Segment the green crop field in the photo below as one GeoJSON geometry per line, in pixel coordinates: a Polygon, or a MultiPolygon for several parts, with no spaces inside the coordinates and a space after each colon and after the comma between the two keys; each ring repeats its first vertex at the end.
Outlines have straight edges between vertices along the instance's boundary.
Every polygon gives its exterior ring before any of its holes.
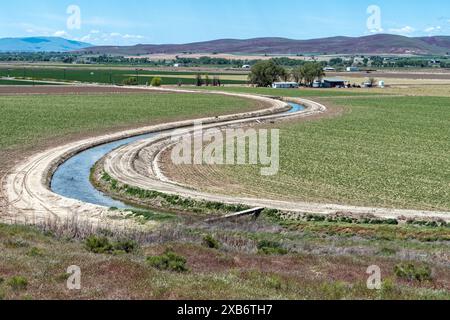
{"type": "Polygon", "coordinates": [[[31,145],[38,139],[52,138],[72,133],[89,132],[96,130],[128,125],[144,125],[172,119],[182,119],[218,115],[257,108],[252,101],[236,98],[213,95],[179,94],[167,95],[169,94],[146,94],[96,95],[30,96],[0,96],[0,149],[17,145],[31,145]]]}
{"type": "MultiPolygon", "coordinates": [[[[180,82],[186,85],[191,85],[195,84],[195,77],[197,73],[193,72],[148,71],[139,71],[137,72],[133,69],[125,70],[98,68],[45,68],[41,67],[33,68],[5,68],[0,67],[0,77],[9,77],[32,78],[39,80],[48,80],[71,81],[94,83],[115,84],[121,84],[126,79],[130,77],[138,77],[140,86],[151,82],[152,78],[156,76],[161,77],[163,85],[174,85],[180,82]]],[[[213,73],[209,75],[211,79],[214,75],[219,77],[223,84],[246,84],[246,75],[213,73]]],[[[209,73],[202,73],[203,76],[209,73]]]]}
{"type": "Polygon", "coordinates": [[[358,98],[350,99],[332,98],[332,104],[344,106],[347,111],[344,115],[334,118],[300,123],[276,124],[281,127],[280,138],[280,171],[277,176],[262,177],[258,166],[228,166],[208,168],[194,174],[202,176],[205,181],[216,181],[212,184],[227,193],[232,192],[278,199],[282,198],[305,201],[431,210],[450,210],[450,97],[394,97],[358,98]],[[227,188],[223,182],[225,178],[233,188],[227,188]]]}

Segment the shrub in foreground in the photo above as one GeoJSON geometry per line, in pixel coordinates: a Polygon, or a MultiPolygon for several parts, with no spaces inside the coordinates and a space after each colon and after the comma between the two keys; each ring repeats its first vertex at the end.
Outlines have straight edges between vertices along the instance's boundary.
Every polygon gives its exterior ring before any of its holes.
{"type": "Polygon", "coordinates": [[[27,279],[21,276],[15,276],[8,280],[8,285],[14,290],[24,290],[27,288],[28,284],[28,283],[27,279]]]}
{"type": "Polygon", "coordinates": [[[92,252],[98,254],[109,253],[112,251],[113,247],[108,238],[104,237],[91,236],[85,240],[85,244],[87,249],[92,252]]]}
{"type": "Polygon", "coordinates": [[[188,271],[186,264],[187,260],[183,257],[168,249],[165,253],[159,256],[155,256],[147,257],[147,263],[154,268],[158,269],[158,270],[178,272],[184,272],[188,271]]]}
{"type": "Polygon", "coordinates": [[[416,266],[411,263],[406,264],[399,264],[394,267],[394,272],[397,277],[409,280],[410,281],[420,281],[418,282],[428,281],[432,280],[432,271],[430,267],[426,266],[416,266]]]}
{"type": "Polygon", "coordinates": [[[33,257],[40,257],[44,256],[44,253],[42,249],[35,247],[31,248],[28,252],[27,255],[33,257]]]}
{"type": "Polygon", "coordinates": [[[91,252],[99,254],[108,254],[127,253],[131,253],[137,249],[138,245],[135,241],[129,240],[121,240],[116,242],[112,242],[106,237],[91,236],[85,240],[85,244],[87,249],[91,252]]]}
{"type": "Polygon", "coordinates": [[[134,252],[137,249],[138,245],[135,241],[129,240],[120,240],[122,241],[115,242],[113,245],[114,251],[116,252],[118,251],[128,253],[134,252]]]}
{"type": "Polygon", "coordinates": [[[208,234],[203,237],[203,244],[207,247],[213,249],[218,249],[220,248],[220,244],[218,240],[213,237],[212,235],[208,234]]]}
{"type": "Polygon", "coordinates": [[[284,249],[280,243],[272,241],[263,240],[259,242],[257,246],[259,255],[260,254],[271,255],[284,255],[288,253],[288,250],[284,249]]]}

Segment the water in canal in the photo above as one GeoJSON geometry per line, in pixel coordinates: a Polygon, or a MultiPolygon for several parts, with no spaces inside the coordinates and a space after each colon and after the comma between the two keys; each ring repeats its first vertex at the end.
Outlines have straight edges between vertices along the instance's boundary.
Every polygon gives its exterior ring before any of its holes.
{"type": "MultiPolygon", "coordinates": [[[[113,199],[107,195],[97,190],[90,182],[90,176],[91,168],[102,158],[116,148],[141,140],[150,138],[158,133],[152,133],[137,136],[108,143],[91,148],[80,153],[67,160],[58,168],[53,177],[51,183],[51,190],[56,193],[67,198],[78,200],[83,202],[106,207],[113,207],[121,209],[133,209],[130,206],[120,201],[113,199]]],[[[306,109],[302,106],[294,103],[288,103],[293,107],[285,113],[293,113],[306,109]]]]}

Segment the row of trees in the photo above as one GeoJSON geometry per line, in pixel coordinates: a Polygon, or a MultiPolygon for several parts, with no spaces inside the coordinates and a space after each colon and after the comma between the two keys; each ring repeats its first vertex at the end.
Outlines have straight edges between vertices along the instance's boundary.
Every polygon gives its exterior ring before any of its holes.
{"type": "Polygon", "coordinates": [[[201,74],[197,74],[196,77],[195,81],[195,85],[199,87],[204,85],[208,86],[212,85],[213,86],[220,86],[222,85],[221,81],[219,77],[215,76],[211,79],[208,75],[205,75],[204,79],[203,79],[201,74]]]}
{"type": "Polygon", "coordinates": [[[320,80],[326,75],[321,64],[313,62],[310,63],[307,63],[299,67],[293,69],[291,74],[293,79],[298,83],[303,83],[308,86],[312,86],[314,81],[317,79],[320,80]]]}
{"type": "MultiPolygon", "coordinates": [[[[123,85],[130,86],[135,86],[139,85],[139,82],[137,77],[130,77],[128,78],[123,80],[122,83],[123,85]]],[[[151,81],[150,86],[155,87],[160,87],[162,84],[162,79],[159,77],[153,77],[151,81]]],[[[148,86],[148,83],[147,84],[148,86]]]]}
{"type": "Polygon", "coordinates": [[[77,56],[78,55],[66,53],[48,52],[26,53],[28,52],[20,53],[11,52],[13,53],[4,52],[0,52],[0,61],[5,62],[11,62],[15,61],[26,62],[54,62],[71,63],[76,60],[77,56]]]}
{"type": "Polygon", "coordinates": [[[286,81],[290,81],[292,80],[300,84],[304,84],[307,86],[311,86],[315,80],[323,78],[325,74],[323,70],[323,66],[321,63],[313,62],[308,62],[294,68],[290,72],[273,60],[268,60],[266,61],[261,61],[255,64],[252,68],[249,77],[249,81],[254,85],[261,87],[271,86],[273,83],[281,80],[286,81]]]}
{"type": "MultiPolygon", "coordinates": [[[[207,86],[220,86],[223,84],[222,83],[219,77],[215,76],[211,78],[207,75],[206,74],[203,78],[201,74],[197,74],[195,80],[194,79],[194,84],[199,87],[204,85],[207,86]]],[[[130,77],[123,80],[121,84],[129,86],[134,86],[139,85],[139,82],[137,77],[130,77]]],[[[161,86],[162,84],[162,79],[159,77],[153,77],[150,83],[150,86],[157,87],[161,86]]],[[[182,86],[183,82],[179,79],[178,86],[182,86]]]]}
{"type": "Polygon", "coordinates": [[[206,56],[197,58],[193,58],[179,57],[177,56],[173,63],[178,64],[185,66],[200,66],[205,65],[226,66],[240,68],[245,64],[252,65],[258,61],[256,60],[230,59],[210,57],[206,56]]]}

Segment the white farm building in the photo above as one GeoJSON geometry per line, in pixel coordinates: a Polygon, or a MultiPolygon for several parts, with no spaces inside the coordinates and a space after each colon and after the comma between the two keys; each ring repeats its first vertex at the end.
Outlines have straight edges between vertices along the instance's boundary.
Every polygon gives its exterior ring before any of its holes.
{"type": "Polygon", "coordinates": [[[299,84],[296,82],[275,82],[272,84],[272,88],[291,88],[299,88],[299,84]]]}
{"type": "Polygon", "coordinates": [[[357,67],[353,66],[352,67],[348,67],[346,68],[347,72],[358,72],[361,70],[357,67]]]}

